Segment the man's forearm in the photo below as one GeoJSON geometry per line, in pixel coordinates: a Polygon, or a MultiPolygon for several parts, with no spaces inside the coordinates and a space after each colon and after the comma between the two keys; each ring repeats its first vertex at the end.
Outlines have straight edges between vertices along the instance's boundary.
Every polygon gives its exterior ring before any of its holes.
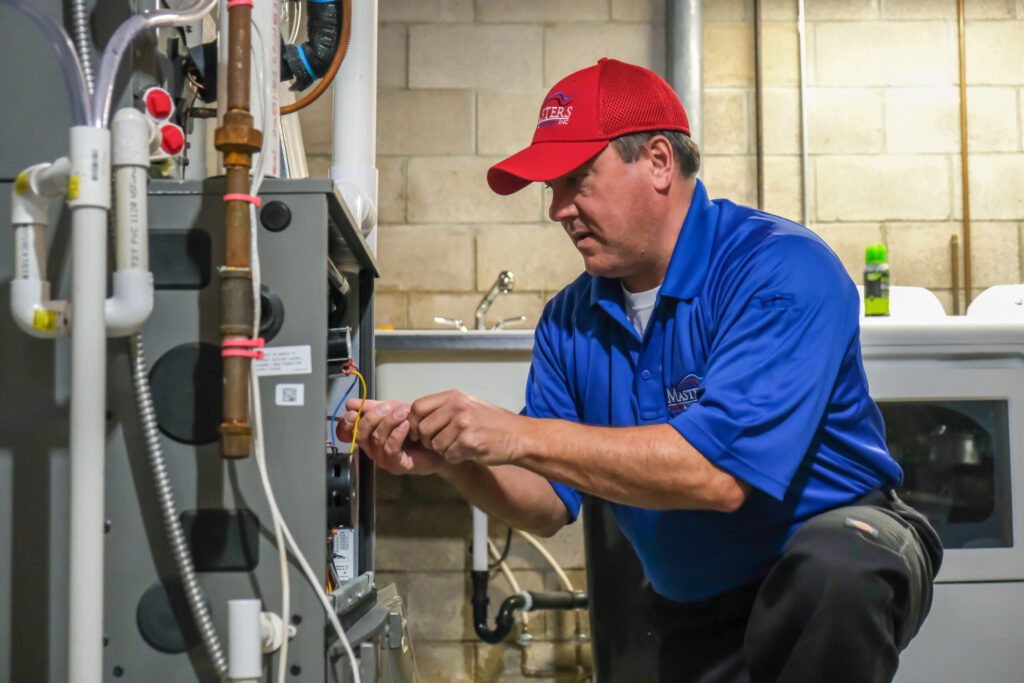
{"type": "Polygon", "coordinates": [[[528,420],[525,426],[524,452],[516,456],[515,463],[535,473],[611,501],[652,509],[704,509],[731,511],[740,506],[750,491],[750,486],[712,464],[671,426],[666,424],[637,427],[593,427],[560,420],[523,418],[528,420]]]}
{"type": "Polygon", "coordinates": [[[437,473],[451,484],[472,504],[512,526],[544,536],[550,536],[567,523],[568,514],[564,504],[554,491],[546,479],[535,473],[519,467],[505,465],[489,467],[470,462],[445,467],[437,473]]]}

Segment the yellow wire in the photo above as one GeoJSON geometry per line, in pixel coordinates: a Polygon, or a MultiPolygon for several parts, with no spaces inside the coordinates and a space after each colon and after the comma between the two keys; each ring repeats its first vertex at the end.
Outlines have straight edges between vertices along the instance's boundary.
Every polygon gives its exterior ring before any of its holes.
{"type": "Polygon", "coordinates": [[[366,400],[367,390],[365,381],[362,375],[355,369],[352,369],[347,372],[357,375],[362,387],[362,399],[357,414],[353,431],[353,436],[350,448],[350,454],[353,454],[355,448],[359,422],[366,400]]]}

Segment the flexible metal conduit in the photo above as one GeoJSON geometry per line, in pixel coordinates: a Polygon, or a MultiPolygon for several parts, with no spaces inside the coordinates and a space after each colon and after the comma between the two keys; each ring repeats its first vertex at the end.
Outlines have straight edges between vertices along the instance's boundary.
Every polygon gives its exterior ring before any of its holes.
{"type": "Polygon", "coordinates": [[[89,18],[86,0],[73,0],[71,10],[74,42],[79,58],[82,70],[89,93],[93,92],[95,81],[94,69],[92,59],[92,45],[89,30],[89,18]]]}
{"type": "Polygon", "coordinates": [[[130,345],[132,366],[132,376],[138,410],[150,468],[166,537],[175,563],[188,604],[204,646],[218,674],[223,677],[227,670],[227,661],[197,580],[189,547],[179,516],[161,445],[160,435],[148,380],[142,334],[138,333],[132,337],[130,345]]]}

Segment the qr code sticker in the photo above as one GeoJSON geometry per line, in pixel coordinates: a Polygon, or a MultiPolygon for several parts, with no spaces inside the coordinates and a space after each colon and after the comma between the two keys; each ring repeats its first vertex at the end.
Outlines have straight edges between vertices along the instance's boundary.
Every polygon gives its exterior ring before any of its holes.
{"type": "Polygon", "coordinates": [[[280,384],[276,386],[275,397],[275,401],[277,405],[288,406],[302,406],[304,403],[304,385],[300,384],[280,384]]]}

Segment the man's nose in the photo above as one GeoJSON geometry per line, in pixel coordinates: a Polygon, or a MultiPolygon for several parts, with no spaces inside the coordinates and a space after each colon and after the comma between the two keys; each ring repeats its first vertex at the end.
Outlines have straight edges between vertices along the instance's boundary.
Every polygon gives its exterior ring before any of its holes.
{"type": "Polygon", "coordinates": [[[556,188],[552,190],[552,196],[549,211],[549,216],[552,221],[557,222],[561,222],[566,219],[578,216],[578,212],[574,202],[574,193],[556,188]]]}

